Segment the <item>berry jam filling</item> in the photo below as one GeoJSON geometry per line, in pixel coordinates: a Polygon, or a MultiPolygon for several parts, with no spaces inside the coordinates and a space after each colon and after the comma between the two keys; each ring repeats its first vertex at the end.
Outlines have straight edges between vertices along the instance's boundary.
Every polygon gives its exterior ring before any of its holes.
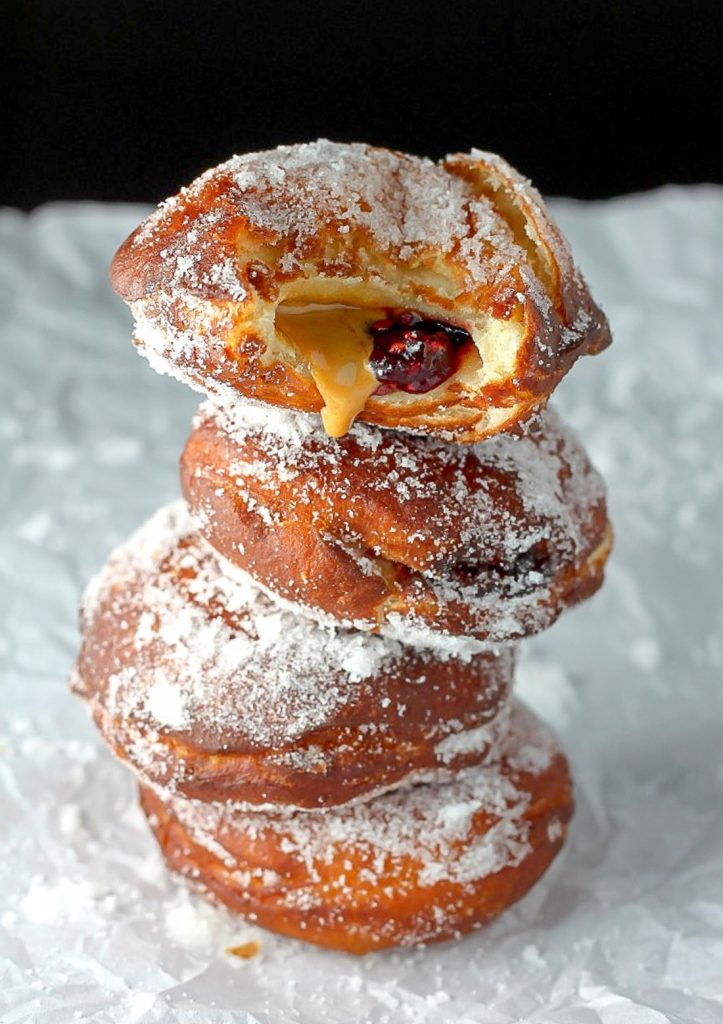
{"type": "Polygon", "coordinates": [[[501,552],[496,559],[462,559],[453,565],[452,570],[457,580],[464,586],[473,586],[482,580],[485,587],[490,587],[490,580],[494,579],[508,593],[511,587],[514,593],[521,594],[529,592],[551,577],[556,568],[552,546],[548,540],[541,540],[536,542],[528,549],[517,554],[501,552]]]}
{"type": "Polygon", "coordinates": [[[464,328],[442,321],[426,319],[411,311],[401,311],[371,324],[370,329],[374,344],[369,363],[373,373],[381,383],[375,394],[382,395],[398,389],[415,395],[425,393],[437,387],[453,375],[459,367],[463,349],[472,344],[472,337],[464,328]]]}

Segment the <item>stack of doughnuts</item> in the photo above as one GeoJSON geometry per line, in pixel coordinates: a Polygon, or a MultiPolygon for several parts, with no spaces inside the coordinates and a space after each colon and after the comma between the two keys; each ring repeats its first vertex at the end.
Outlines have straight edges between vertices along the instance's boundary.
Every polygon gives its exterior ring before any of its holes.
{"type": "Polygon", "coordinates": [[[320,142],[231,158],[164,203],[125,242],[112,263],[112,282],[135,316],[134,344],[153,366],[206,393],[181,458],[182,500],[162,509],[115,552],[84,594],[81,611],[82,645],[71,681],[110,747],[139,776],[142,806],[169,865],[209,895],[265,928],[351,953],[444,940],[481,926],[523,895],[543,873],[563,843],[572,808],[569,767],[553,735],[511,695],[517,641],[550,626],[562,612],[598,590],[611,544],[603,484],[574,435],[547,406],[548,395],[580,354],[599,352],[609,341],[609,330],[537,192],[500,158],[476,151],[437,163],[373,147],[320,142]]]}

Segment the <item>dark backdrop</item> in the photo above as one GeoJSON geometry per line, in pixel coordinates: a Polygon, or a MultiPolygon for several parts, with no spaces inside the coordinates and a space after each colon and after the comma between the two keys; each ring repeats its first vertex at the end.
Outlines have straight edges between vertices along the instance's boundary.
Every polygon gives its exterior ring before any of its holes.
{"type": "Polygon", "coordinates": [[[473,145],[502,152],[548,193],[598,197],[674,182],[723,180],[723,167],[715,152],[722,125],[721,91],[722,0],[636,2],[632,0],[504,0],[454,3],[324,0],[201,0],[194,4],[129,0],[2,0],[0,26],[13,83],[2,102],[9,119],[0,201],[27,208],[51,199],[159,200],[207,167],[237,152],[323,136],[341,140],[361,139],[434,156],[473,145]]]}

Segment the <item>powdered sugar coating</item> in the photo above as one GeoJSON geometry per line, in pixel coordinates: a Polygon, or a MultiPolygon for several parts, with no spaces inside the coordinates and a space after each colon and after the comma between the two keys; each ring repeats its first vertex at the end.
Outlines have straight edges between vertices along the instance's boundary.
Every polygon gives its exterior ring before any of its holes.
{"type": "MultiPolygon", "coordinates": [[[[214,553],[199,539],[184,552],[177,551],[178,541],[195,534],[197,526],[183,501],[161,509],[112,555],[99,576],[90,583],[82,602],[82,617],[89,623],[108,592],[126,587],[147,573],[151,577],[141,591],[138,602],[139,615],[133,642],[136,664],[117,677],[109,713],[125,718],[139,710],[132,680],[144,674],[144,660],[160,639],[172,656],[166,671],[151,687],[173,688],[173,718],[182,700],[188,708],[188,719],[206,724],[220,744],[225,733],[248,732],[251,743],[279,745],[319,726],[345,695],[344,690],[376,672],[384,661],[400,656],[399,645],[381,638],[324,628],[278,608],[247,580],[220,573],[214,553]],[[273,657],[278,714],[268,715],[268,688],[246,692],[247,717],[242,725],[235,720],[224,691],[243,670],[248,676],[254,665],[261,679],[265,679],[263,664],[273,657]],[[199,600],[195,607],[187,595],[155,576],[157,568],[168,558],[186,565],[195,573],[187,592],[199,600]],[[323,670],[335,680],[324,690],[323,670]],[[220,615],[208,615],[208,605],[217,605],[220,615]]],[[[159,702],[144,698],[142,710],[157,727],[171,726],[167,713],[159,713],[159,702]]]]}
{"type": "MultiPolygon", "coordinates": [[[[132,240],[135,247],[145,247],[167,220],[214,181],[228,182],[235,214],[247,229],[275,244],[282,240],[291,244],[281,259],[281,270],[290,273],[331,224],[342,237],[363,230],[376,248],[400,261],[412,261],[417,254],[435,248],[446,254],[458,253],[472,283],[487,283],[525,258],[509,229],[489,199],[477,195],[471,185],[432,161],[358,143],[341,144],[322,139],[312,143],[281,147],[266,152],[238,155],[203,174],[190,186],[163,203],[143,224],[132,240]]],[[[162,257],[171,269],[172,284],[194,290],[209,282],[198,275],[199,258],[187,255],[191,246],[201,246],[220,222],[219,210],[212,207],[197,214],[198,223],[186,237],[188,243],[173,260],[173,253],[165,250],[162,257]]],[[[226,282],[229,298],[238,282],[226,282]]],[[[223,277],[221,267],[215,277],[223,277]]]]}
{"type": "MultiPolygon", "coordinates": [[[[552,733],[517,703],[494,762],[462,773],[440,784],[423,784],[397,790],[366,801],[315,812],[283,814],[251,813],[231,805],[178,799],[162,794],[195,843],[212,850],[234,873],[239,867],[232,851],[236,832],[252,842],[277,831],[281,848],[293,863],[303,867],[305,885],[288,883],[287,905],[300,907],[311,898],[306,886],[314,886],[323,880],[324,866],[348,856],[365,863],[365,886],[396,884],[401,864],[411,861],[413,869],[403,871],[404,883],[428,888],[443,880],[465,885],[520,863],[531,851],[528,839],[530,824],[524,815],[530,806],[530,779],[545,775],[560,752],[552,733]],[[520,759],[515,751],[522,746],[529,755],[520,759]]],[[[343,874],[330,885],[343,892],[346,883],[343,874]]],[[[253,878],[236,877],[241,884],[249,884],[253,878]]],[[[278,876],[273,882],[283,887],[284,879],[278,876]]],[[[292,876],[298,881],[298,867],[292,876]]]]}
{"type": "Polygon", "coordinates": [[[443,651],[409,648],[387,638],[318,623],[272,601],[253,581],[220,558],[201,536],[183,501],[163,509],[113,554],[99,577],[90,584],[82,606],[84,641],[72,685],[89,702],[101,730],[117,752],[146,779],[189,792],[266,803],[275,799],[300,806],[341,802],[441,770],[477,763],[488,755],[503,725],[485,730],[505,703],[513,666],[512,650],[466,652],[463,660],[443,651]],[[470,743],[451,760],[444,748],[437,754],[434,746],[449,736],[471,730],[470,743]]]}
{"type": "Polygon", "coordinates": [[[113,285],[134,310],[136,345],[155,367],[215,396],[230,387],[247,397],[296,408],[319,410],[322,402],[305,358],[277,327],[276,312],[282,303],[342,302],[365,307],[414,308],[436,317],[451,317],[471,333],[478,353],[430,395],[372,395],[359,414],[361,418],[469,440],[491,434],[526,414],[544,399],[580,353],[598,351],[610,341],[606,323],[574,266],[567,245],[529,184],[500,159],[481,152],[437,162],[361,144],[322,141],[238,156],[210,170],[159,207],[120,248],[112,267],[113,285]]]}
{"type": "Polygon", "coordinates": [[[478,642],[501,643],[548,627],[566,606],[594,592],[601,579],[604,553],[590,565],[607,542],[604,486],[574,434],[548,409],[517,435],[498,435],[474,446],[453,445],[356,423],[343,441],[328,438],[312,418],[278,409],[269,411],[237,401],[215,401],[202,404],[182,462],[182,484],[207,537],[232,561],[278,597],[302,606],[305,612],[322,619],[327,615],[360,629],[374,630],[405,643],[440,647],[451,635],[456,654],[478,642]],[[319,579],[308,578],[304,568],[313,559],[319,579]]]}

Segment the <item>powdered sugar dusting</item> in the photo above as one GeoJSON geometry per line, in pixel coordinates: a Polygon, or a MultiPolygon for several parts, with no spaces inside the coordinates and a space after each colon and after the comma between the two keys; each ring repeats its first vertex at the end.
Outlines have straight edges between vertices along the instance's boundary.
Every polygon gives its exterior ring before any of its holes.
{"type": "Polygon", "coordinates": [[[510,725],[511,704],[507,704],[498,713],[492,721],[472,729],[451,733],[436,744],[437,757],[444,763],[449,763],[455,760],[459,755],[464,754],[480,749],[489,747],[497,757],[500,746],[504,747],[507,743],[507,735],[510,725]]]}
{"type": "Polygon", "coordinates": [[[133,639],[134,670],[118,676],[112,713],[125,718],[138,713],[137,700],[149,671],[154,670],[160,640],[164,645],[164,673],[144,700],[147,712],[157,724],[176,728],[188,719],[202,722],[216,738],[244,733],[250,743],[280,745],[321,725],[339,703],[348,699],[350,687],[375,674],[386,660],[400,657],[401,648],[394,640],[331,628],[300,618],[272,603],[247,577],[223,575],[214,552],[200,538],[183,502],[162,509],[113,554],[99,578],[90,584],[83,606],[86,620],[97,612],[100,600],[125,583],[130,586],[142,574],[148,574],[137,595],[138,620],[133,639]],[[178,569],[194,572],[184,589],[173,583],[173,572],[178,569]],[[237,721],[237,709],[242,702],[247,709],[242,724],[237,721]],[[179,540],[193,536],[192,544],[179,549],[179,540]],[[148,609],[156,620],[151,625],[148,609]]]}
{"type": "MultiPolygon", "coordinates": [[[[200,846],[214,845],[216,850],[239,829],[249,839],[277,831],[282,851],[304,867],[308,886],[320,882],[320,866],[344,858],[345,850],[366,861],[367,882],[384,885],[403,861],[412,860],[414,884],[425,887],[444,881],[466,884],[520,863],[529,854],[528,827],[524,814],[531,800],[526,784],[521,784],[515,770],[501,770],[500,765],[522,741],[535,753],[521,770],[535,777],[548,768],[557,748],[549,731],[518,706],[499,751],[501,760],[461,773],[443,785],[420,785],[392,792],[369,801],[312,813],[294,813],[282,816],[248,813],[226,805],[171,799],[172,809],[200,846]],[[480,814],[484,817],[486,827],[480,827],[480,814]]],[[[290,883],[286,898],[290,907],[315,897],[297,881],[290,883]]],[[[346,883],[343,876],[330,886],[343,889],[346,883]]]]}
{"type": "MultiPolygon", "coordinates": [[[[384,576],[385,564],[401,565],[416,573],[418,592],[432,596],[438,608],[434,623],[423,620],[412,607],[400,612],[398,597],[392,610],[343,621],[360,629],[380,629],[385,636],[418,646],[447,647],[459,656],[480,641],[495,644],[524,636],[551,625],[564,606],[555,595],[565,592],[565,580],[579,573],[605,537],[604,486],[574,434],[548,409],[519,436],[498,435],[469,448],[356,423],[343,443],[327,437],[317,421],[297,413],[266,410],[236,401],[208,401],[200,407],[195,427],[208,423],[228,438],[239,455],[213,467],[197,466],[196,473],[210,473],[219,486],[232,490],[272,536],[278,524],[299,519],[302,530],[319,529],[323,543],[343,550],[363,577],[384,576]],[[467,636],[449,636],[442,611],[464,605],[467,636]],[[281,499],[277,483],[286,485],[281,499]]],[[[254,561],[253,551],[244,549],[238,562],[274,594],[320,617],[302,581],[294,583],[295,572],[254,561]]],[[[212,529],[216,508],[212,497],[193,506],[212,529]]],[[[338,615],[331,603],[326,610],[338,615]]]]}
{"type": "MultiPolygon", "coordinates": [[[[78,686],[116,730],[121,729],[132,763],[152,777],[167,758],[160,733],[172,733],[207,751],[278,749],[280,757],[287,746],[336,720],[342,708],[352,707],[381,671],[404,680],[410,694],[386,712],[390,723],[405,716],[404,701],[416,699],[415,689],[426,684],[425,666],[442,662],[452,656],[432,650],[409,651],[391,639],[318,623],[270,600],[247,575],[226,564],[202,538],[182,501],[161,510],[112,555],[99,578],[92,582],[83,605],[86,639],[89,678],[78,686]],[[103,683],[102,665],[110,672],[103,683]]],[[[512,670],[512,651],[487,652],[479,665],[481,702],[471,721],[452,720],[429,724],[430,742],[469,728],[490,717],[496,701],[502,703],[512,670]]],[[[296,754],[310,762],[304,770],[315,771],[314,758],[324,763],[311,747],[296,754]]],[[[383,723],[372,728],[384,731],[383,723]]]]}
{"type": "Polygon", "coordinates": [[[180,687],[171,683],[162,676],[151,685],[146,702],[146,709],[154,721],[159,725],[178,730],[187,724],[186,699],[180,687]]]}
{"type": "MultiPolygon", "coordinates": [[[[413,260],[418,253],[433,248],[450,255],[456,249],[462,257],[471,282],[486,283],[494,272],[524,258],[505,223],[488,199],[477,196],[470,184],[432,161],[360,144],[341,144],[322,139],[312,143],[280,147],[269,151],[236,156],[204,174],[178,196],[165,202],[134,237],[137,246],[147,244],[167,215],[178,209],[181,202],[200,194],[211,181],[225,179],[233,182],[232,201],[235,215],[251,229],[274,241],[293,239],[293,248],[282,257],[286,273],[293,268],[309,241],[317,239],[330,222],[334,224],[342,237],[361,230],[368,233],[376,247],[400,260],[413,260]],[[490,247],[494,246],[496,257],[490,258],[490,247]]],[[[185,279],[189,272],[185,248],[183,257],[176,256],[175,279],[185,279]]],[[[208,223],[195,227],[194,246],[208,233],[208,223]]]]}

